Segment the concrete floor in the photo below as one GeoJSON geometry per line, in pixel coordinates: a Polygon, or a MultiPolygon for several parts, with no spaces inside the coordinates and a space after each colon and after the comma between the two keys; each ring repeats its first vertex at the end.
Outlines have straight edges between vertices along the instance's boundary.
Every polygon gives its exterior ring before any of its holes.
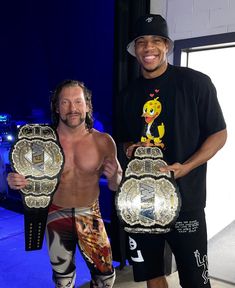
{"type": "MultiPolygon", "coordinates": [[[[141,282],[135,283],[137,282],[132,281],[132,276],[131,267],[127,266],[122,270],[121,271],[117,269],[116,268],[117,277],[115,283],[113,287],[116,288],[146,288],[146,286],[145,282],[141,282]]],[[[170,276],[167,276],[167,280],[168,282],[169,288],[180,288],[181,286],[179,285],[177,272],[173,272],[170,276]]],[[[235,288],[235,285],[233,285],[212,279],[211,280],[211,284],[212,288],[235,288]]],[[[81,286],[81,288],[89,288],[89,284],[84,284],[86,285],[81,286]]]]}

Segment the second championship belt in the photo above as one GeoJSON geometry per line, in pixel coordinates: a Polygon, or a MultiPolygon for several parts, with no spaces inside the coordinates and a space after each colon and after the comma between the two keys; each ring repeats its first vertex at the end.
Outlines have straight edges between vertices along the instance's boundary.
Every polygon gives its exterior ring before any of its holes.
{"type": "Polygon", "coordinates": [[[119,188],[116,198],[116,205],[119,217],[124,225],[125,231],[132,233],[166,233],[170,231],[172,226],[177,219],[181,204],[181,198],[172,172],[161,172],[159,168],[166,166],[167,164],[163,157],[162,151],[158,146],[148,147],[143,147],[141,146],[136,149],[133,156],[127,166],[123,180],[119,188]]]}
{"type": "Polygon", "coordinates": [[[64,161],[64,156],[61,148],[59,144],[58,137],[55,130],[51,127],[47,125],[31,124],[27,124],[20,127],[18,134],[18,138],[11,150],[10,155],[10,160],[14,171],[26,177],[28,181],[28,183],[26,187],[20,190],[24,208],[25,243],[25,250],[28,251],[41,249],[42,247],[48,213],[48,209],[55,191],[59,182],[59,177],[63,167],[64,161]]]}

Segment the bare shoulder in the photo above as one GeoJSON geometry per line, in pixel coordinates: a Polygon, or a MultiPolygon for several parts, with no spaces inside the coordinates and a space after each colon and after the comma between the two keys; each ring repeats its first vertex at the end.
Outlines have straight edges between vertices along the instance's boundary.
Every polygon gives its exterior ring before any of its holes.
{"type": "Polygon", "coordinates": [[[98,140],[101,140],[114,141],[111,135],[107,133],[103,132],[101,132],[93,128],[91,131],[91,134],[92,132],[94,138],[98,140]]]}
{"type": "Polygon", "coordinates": [[[114,141],[111,135],[107,133],[98,131],[99,130],[94,129],[93,128],[91,132],[93,135],[94,141],[101,147],[103,147],[107,149],[115,149],[116,146],[114,141]]]}

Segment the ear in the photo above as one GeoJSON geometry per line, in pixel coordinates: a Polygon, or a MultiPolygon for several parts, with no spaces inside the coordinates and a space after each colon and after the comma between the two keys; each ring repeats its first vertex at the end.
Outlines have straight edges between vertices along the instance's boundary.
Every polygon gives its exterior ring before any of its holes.
{"type": "Polygon", "coordinates": [[[166,51],[168,51],[165,53],[168,53],[169,49],[169,44],[168,40],[165,40],[166,51]]]}

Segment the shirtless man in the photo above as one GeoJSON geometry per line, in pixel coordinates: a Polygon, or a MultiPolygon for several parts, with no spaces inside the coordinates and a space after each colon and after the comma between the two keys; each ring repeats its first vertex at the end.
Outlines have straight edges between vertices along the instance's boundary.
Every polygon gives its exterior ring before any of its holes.
{"type": "MultiPolygon", "coordinates": [[[[99,192],[99,179],[102,174],[106,176],[109,189],[115,191],[117,189],[122,177],[122,171],[116,156],[116,147],[114,141],[108,134],[99,132],[93,128],[91,93],[81,82],[71,80],[67,80],[58,86],[53,95],[51,101],[52,117],[53,123],[57,130],[60,143],[63,149],[65,156],[65,165],[60,179],[60,183],[53,197],[53,201],[50,207],[47,222],[47,227],[46,234],[48,249],[53,272],[53,279],[55,283],[55,287],[75,287],[76,268],[75,263],[75,253],[77,244],[86,262],[91,274],[91,287],[112,287],[115,279],[115,273],[112,263],[112,257],[110,244],[105,229],[101,216],[98,202],[99,192]]],[[[7,178],[9,186],[13,189],[22,189],[27,183],[27,179],[23,176],[16,173],[9,173],[7,178]]]]}

